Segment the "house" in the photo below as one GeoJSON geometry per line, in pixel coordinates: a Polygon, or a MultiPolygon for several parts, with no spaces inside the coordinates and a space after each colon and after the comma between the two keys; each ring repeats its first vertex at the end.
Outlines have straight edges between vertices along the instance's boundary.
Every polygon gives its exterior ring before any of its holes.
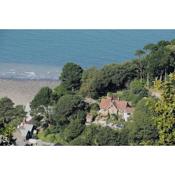
{"type": "Polygon", "coordinates": [[[103,116],[111,115],[114,114],[122,116],[125,121],[127,121],[129,117],[130,117],[133,112],[133,108],[131,106],[128,102],[123,100],[117,99],[115,97],[111,97],[107,96],[106,98],[101,99],[100,106],[99,104],[100,108],[99,114],[103,116]]]}

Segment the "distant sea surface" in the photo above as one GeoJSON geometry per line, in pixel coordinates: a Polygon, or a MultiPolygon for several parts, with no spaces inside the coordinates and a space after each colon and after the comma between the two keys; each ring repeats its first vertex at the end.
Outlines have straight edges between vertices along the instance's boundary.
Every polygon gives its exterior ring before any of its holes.
{"type": "Polygon", "coordinates": [[[118,63],[134,58],[134,52],[138,49],[142,49],[144,45],[162,40],[170,40],[175,39],[175,30],[0,30],[0,78],[19,79],[57,79],[60,72],[64,64],[68,62],[73,62],[78,64],[85,68],[91,67],[92,66],[101,67],[105,64],[118,63]]]}

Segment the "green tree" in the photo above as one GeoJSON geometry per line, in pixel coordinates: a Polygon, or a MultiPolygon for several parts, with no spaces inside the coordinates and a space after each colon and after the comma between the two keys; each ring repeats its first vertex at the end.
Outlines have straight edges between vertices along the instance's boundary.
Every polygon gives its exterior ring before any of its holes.
{"type": "Polygon", "coordinates": [[[117,98],[118,97],[124,100],[129,101],[133,104],[131,105],[134,106],[144,97],[148,97],[149,94],[147,89],[145,87],[145,83],[142,81],[136,79],[134,80],[130,83],[128,88],[127,90],[123,90],[121,93],[121,91],[117,92],[116,96],[117,94],[117,98]]]}
{"type": "Polygon", "coordinates": [[[53,96],[52,89],[51,89],[48,87],[44,87],[40,89],[40,90],[36,95],[32,101],[30,105],[31,107],[31,114],[33,117],[34,124],[37,126],[47,127],[52,120],[51,117],[51,111],[50,106],[52,105],[53,101],[53,96]]]}
{"type": "Polygon", "coordinates": [[[175,65],[175,60],[174,43],[172,42],[165,41],[161,41],[156,44],[151,44],[147,46],[145,46],[145,50],[147,50],[149,51],[144,61],[145,63],[145,74],[149,75],[149,79],[152,80],[156,79],[154,78],[161,79],[166,78],[166,74],[169,74],[174,71],[175,65]]]}
{"type": "MultiPolygon", "coordinates": [[[[10,145],[14,143],[13,137],[13,133],[18,125],[22,122],[23,118],[26,116],[26,112],[24,111],[24,107],[20,105],[17,105],[15,108],[14,104],[10,98],[5,97],[0,99],[0,134],[3,135],[4,138],[6,138],[5,145],[6,144],[10,145]]],[[[4,144],[2,143],[0,143],[0,144],[4,144]]]]}
{"type": "Polygon", "coordinates": [[[157,128],[156,127],[152,118],[152,116],[154,113],[154,111],[150,109],[149,105],[154,105],[155,102],[156,101],[151,98],[144,98],[140,101],[139,101],[135,108],[133,115],[132,121],[130,121],[128,122],[129,132],[129,138],[131,145],[153,145],[157,142],[158,138],[157,128]]]}
{"type": "Polygon", "coordinates": [[[64,65],[60,78],[60,79],[62,82],[65,88],[70,91],[74,91],[73,92],[79,89],[81,84],[81,79],[83,71],[83,70],[79,65],[72,63],[68,63],[64,65]]]}
{"type": "Polygon", "coordinates": [[[94,75],[94,78],[91,84],[91,89],[93,89],[94,98],[99,98],[97,97],[105,95],[109,92],[114,92],[117,90],[124,88],[128,86],[129,82],[137,76],[136,71],[135,65],[130,62],[125,63],[120,65],[118,64],[114,64],[106,65],[100,70],[98,74],[94,75]]]}
{"type": "Polygon", "coordinates": [[[120,136],[119,134],[119,143],[121,146],[125,146],[129,145],[129,135],[130,131],[126,124],[126,122],[123,127],[123,129],[122,127],[120,131],[119,132],[120,136]]]}
{"type": "Polygon", "coordinates": [[[76,95],[65,95],[61,97],[58,102],[55,109],[57,114],[58,115],[68,117],[73,114],[80,110],[83,110],[85,106],[85,104],[83,100],[80,96],[76,95]]]}
{"type": "Polygon", "coordinates": [[[69,94],[62,96],[59,100],[55,107],[53,117],[54,122],[55,120],[56,125],[60,127],[64,127],[67,123],[68,124],[71,119],[72,118],[77,115],[77,113],[81,111],[85,111],[86,106],[85,102],[84,102],[82,97],[77,95],[72,95],[69,94]]]}
{"type": "Polygon", "coordinates": [[[64,139],[69,142],[77,137],[81,134],[85,127],[85,125],[80,118],[75,118],[77,119],[73,119],[71,120],[69,125],[65,128],[64,133],[64,139]]]}
{"type": "Polygon", "coordinates": [[[146,53],[142,50],[136,50],[135,55],[138,56],[139,59],[141,59],[141,57],[146,53]]]}
{"type": "Polygon", "coordinates": [[[39,92],[38,92],[34,98],[31,103],[31,109],[34,109],[40,106],[46,106],[46,107],[50,105],[52,101],[52,90],[48,87],[44,87],[42,88],[41,88],[39,92]]]}
{"type": "Polygon", "coordinates": [[[7,98],[8,97],[4,97],[0,99],[0,116],[8,116],[11,111],[13,111],[14,107],[14,104],[11,99],[7,98]]]}
{"type": "Polygon", "coordinates": [[[144,97],[148,97],[148,91],[145,87],[145,84],[142,80],[142,82],[138,80],[134,80],[130,83],[129,88],[130,97],[129,102],[130,100],[133,104],[134,105],[138,103],[136,102],[138,102],[144,97]]]}
{"type": "Polygon", "coordinates": [[[100,72],[100,71],[95,68],[89,68],[91,69],[84,70],[82,76],[81,83],[82,81],[80,89],[80,94],[85,97],[87,96],[88,97],[96,97],[96,89],[94,85],[94,84],[96,80],[96,78],[100,72]]]}
{"type": "Polygon", "coordinates": [[[13,136],[13,132],[14,132],[16,128],[12,125],[9,123],[10,124],[6,124],[3,131],[3,135],[9,139],[9,141],[12,140],[13,136]]]}
{"type": "Polygon", "coordinates": [[[121,141],[120,131],[116,131],[108,127],[104,127],[93,125],[89,125],[91,126],[87,126],[79,137],[78,137],[71,142],[71,145],[93,145],[104,146],[108,146],[121,145],[120,141],[121,141]]]}
{"type": "Polygon", "coordinates": [[[19,117],[22,118],[26,117],[27,112],[26,114],[25,109],[23,105],[18,105],[16,106],[15,106],[14,110],[14,114],[19,117]]]}
{"type": "Polygon", "coordinates": [[[90,145],[88,146],[92,145],[96,145],[95,139],[96,135],[96,134],[98,131],[98,127],[94,125],[89,125],[91,126],[87,126],[84,130],[81,135],[70,142],[71,145],[82,145],[80,146],[85,145],[87,146],[90,145]]]}
{"type": "Polygon", "coordinates": [[[151,44],[153,43],[149,44],[148,44],[144,46],[144,50],[150,53],[151,52],[156,51],[158,48],[156,44],[151,44]]]}
{"type": "Polygon", "coordinates": [[[13,114],[13,118],[10,122],[12,127],[15,127],[21,123],[26,116],[27,113],[25,111],[25,107],[21,105],[18,105],[14,107],[13,114]]]}
{"type": "Polygon", "coordinates": [[[162,145],[174,145],[175,143],[175,85],[174,87],[175,79],[175,73],[169,75],[169,81],[161,82],[160,87],[161,92],[162,90],[161,97],[158,101],[153,107],[154,111],[155,111],[154,120],[156,124],[159,136],[159,144],[162,145]]]}
{"type": "Polygon", "coordinates": [[[144,82],[140,82],[140,81],[136,79],[132,81],[129,86],[130,91],[134,94],[139,94],[143,92],[141,91],[146,91],[145,94],[147,97],[147,93],[148,93],[145,88],[144,85],[145,87],[145,83],[144,82]]]}
{"type": "Polygon", "coordinates": [[[0,99],[0,118],[1,124],[10,122],[14,117],[14,104],[11,99],[7,98],[8,97],[4,97],[0,99]]]}
{"type": "Polygon", "coordinates": [[[145,56],[145,52],[142,50],[136,50],[135,55],[140,59],[135,60],[135,62],[137,65],[138,71],[140,76],[140,80],[142,81],[144,72],[144,68],[143,61],[141,59],[144,54],[145,56]]]}
{"type": "Polygon", "coordinates": [[[108,127],[103,127],[105,128],[99,128],[99,130],[96,135],[95,140],[96,144],[100,146],[104,146],[107,145],[109,146],[120,145],[120,137],[119,132],[116,131],[108,127]]]}
{"type": "Polygon", "coordinates": [[[69,93],[65,88],[62,83],[61,85],[60,83],[60,85],[55,88],[54,87],[53,94],[53,99],[55,102],[56,103],[57,103],[61,96],[62,97],[64,95],[68,94],[69,93]]]}

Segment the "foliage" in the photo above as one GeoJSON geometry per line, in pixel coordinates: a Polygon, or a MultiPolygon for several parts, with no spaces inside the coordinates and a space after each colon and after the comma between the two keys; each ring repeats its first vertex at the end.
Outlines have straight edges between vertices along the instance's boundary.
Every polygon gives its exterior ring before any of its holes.
{"type": "Polygon", "coordinates": [[[38,136],[38,138],[46,142],[48,142],[61,145],[67,145],[68,144],[62,137],[59,133],[55,134],[56,133],[46,133],[47,130],[43,131],[45,132],[39,132],[37,136],[38,136]]]}
{"type": "Polygon", "coordinates": [[[19,105],[15,107],[13,101],[6,97],[4,97],[0,99],[0,135],[3,135],[8,140],[8,144],[10,144],[10,145],[14,142],[13,137],[13,133],[18,125],[20,124],[24,117],[25,117],[26,113],[23,106],[19,105]]]}
{"type": "Polygon", "coordinates": [[[14,105],[14,104],[11,99],[10,99],[6,97],[2,98],[0,100],[0,117],[3,118],[4,121],[7,122],[13,117],[14,105]]]}
{"type": "Polygon", "coordinates": [[[110,123],[114,124],[118,124],[119,125],[123,123],[123,121],[121,117],[121,116],[115,114],[111,114],[111,116],[110,114],[107,120],[108,125],[110,123]]]}
{"type": "Polygon", "coordinates": [[[42,121],[44,117],[43,115],[39,114],[35,115],[37,114],[32,114],[33,116],[33,124],[37,127],[42,126],[42,121]]]}
{"type": "Polygon", "coordinates": [[[144,98],[140,101],[139,101],[135,108],[133,115],[132,121],[130,121],[128,122],[129,134],[130,143],[136,145],[152,145],[156,143],[158,139],[158,135],[156,127],[153,121],[152,116],[154,114],[153,110],[150,109],[148,105],[152,106],[155,102],[155,100],[151,98],[144,98]]]}
{"type": "Polygon", "coordinates": [[[154,106],[153,108],[155,112],[154,118],[157,128],[159,136],[159,144],[162,145],[171,145],[175,144],[175,88],[174,84],[175,80],[175,73],[171,74],[170,73],[169,80],[167,81],[161,82],[161,88],[162,94],[161,92],[161,97],[158,101],[154,106]]]}
{"type": "Polygon", "coordinates": [[[85,96],[90,97],[95,97],[97,96],[96,92],[97,94],[94,84],[96,80],[96,77],[98,77],[98,74],[101,72],[94,67],[83,71],[81,82],[82,82],[81,85],[80,90],[80,94],[85,97],[85,96]]]}
{"type": "Polygon", "coordinates": [[[19,124],[21,120],[25,117],[26,113],[23,106],[19,105],[15,107],[14,108],[14,103],[9,98],[5,97],[0,99],[0,117],[1,125],[2,127],[4,123],[5,124],[16,121],[16,124],[19,124]]]}
{"type": "Polygon", "coordinates": [[[108,127],[104,127],[106,128],[100,128],[99,133],[98,131],[95,138],[96,140],[96,144],[100,146],[105,145],[109,145],[113,146],[116,145],[120,145],[120,141],[119,134],[118,132],[108,127]]]}
{"type": "Polygon", "coordinates": [[[106,65],[100,69],[92,68],[88,69],[83,72],[82,80],[82,84],[80,89],[80,93],[84,96],[95,98],[105,95],[109,92],[114,92],[128,87],[129,83],[135,79],[146,80],[148,87],[152,81],[156,78],[163,79],[161,78],[166,78],[166,74],[173,72],[175,68],[175,51],[174,49],[175,45],[173,41],[171,42],[165,41],[161,41],[156,44],[149,44],[144,47],[144,50],[137,50],[135,55],[139,58],[122,64],[112,64],[106,65]]]}
{"type": "Polygon", "coordinates": [[[61,79],[63,85],[67,90],[75,92],[73,91],[75,91],[79,89],[81,83],[81,79],[83,70],[79,65],[72,63],[68,63],[64,65],[60,78],[60,81],[61,79]]]}
{"type": "Polygon", "coordinates": [[[146,61],[146,67],[145,71],[149,74],[151,80],[152,80],[157,77],[157,78],[161,79],[164,77],[165,79],[166,74],[168,74],[174,71],[175,65],[175,55],[173,50],[169,49],[170,47],[169,48],[170,44],[172,48],[173,44],[174,43],[170,43],[166,41],[161,41],[156,45],[154,45],[154,47],[150,52],[145,59],[146,61]]]}
{"type": "Polygon", "coordinates": [[[40,127],[38,126],[47,127],[51,122],[51,114],[50,105],[52,105],[53,101],[53,96],[52,89],[51,89],[48,87],[44,87],[40,89],[40,90],[36,95],[32,101],[30,107],[31,105],[31,112],[30,112],[33,117],[33,121],[35,126],[40,127]]]}
{"type": "Polygon", "coordinates": [[[84,129],[85,128],[85,124],[83,123],[82,123],[81,119],[78,118],[76,119],[71,120],[69,125],[65,128],[64,132],[64,136],[65,140],[69,142],[81,134],[81,133],[84,129]]]}
{"type": "Polygon", "coordinates": [[[139,58],[145,54],[146,53],[142,50],[136,50],[135,53],[135,55],[139,57],[139,58]]]}
{"type": "Polygon", "coordinates": [[[51,89],[48,87],[44,87],[40,89],[40,90],[35,96],[30,105],[31,107],[31,112],[30,112],[33,117],[33,122],[37,127],[41,126],[43,127],[47,127],[51,121],[51,114],[50,105],[52,105],[53,100],[53,96],[52,89],[51,89]]]}
{"type": "Polygon", "coordinates": [[[80,110],[83,110],[85,108],[85,104],[83,100],[80,96],[76,95],[65,95],[61,97],[56,105],[55,111],[58,116],[63,116],[68,117],[73,114],[80,110]]]}
{"type": "Polygon", "coordinates": [[[61,128],[59,129],[64,129],[65,125],[69,124],[70,120],[75,117],[81,112],[79,111],[86,111],[86,106],[85,102],[84,102],[82,97],[77,95],[72,95],[68,94],[61,97],[58,102],[54,108],[54,112],[52,117],[54,121],[55,125],[58,125],[56,126],[61,128]]]}
{"type": "Polygon", "coordinates": [[[56,140],[55,139],[54,143],[62,144],[64,141],[64,143],[68,143],[75,138],[79,136],[84,129],[85,127],[85,121],[86,113],[83,111],[79,111],[75,116],[74,114],[68,123],[68,120],[65,126],[61,128],[56,125],[51,125],[46,129],[43,132],[43,134],[41,131],[38,137],[42,138],[42,139],[46,140],[48,139],[50,141],[55,138],[56,140]]]}
{"type": "Polygon", "coordinates": [[[92,97],[94,97],[96,98],[100,96],[106,95],[109,91],[113,92],[119,89],[121,89],[127,86],[130,81],[135,77],[138,75],[136,75],[135,66],[128,62],[121,65],[117,64],[114,64],[106,65],[101,69],[99,73],[94,76],[94,79],[90,85],[91,85],[91,89],[93,89],[93,93],[94,92],[92,97]]]}
{"type": "Polygon", "coordinates": [[[91,112],[92,111],[98,111],[100,108],[98,104],[96,103],[91,104],[89,107],[91,112]]]}
{"type": "Polygon", "coordinates": [[[131,105],[134,106],[144,97],[148,97],[149,94],[147,88],[146,90],[144,81],[141,81],[136,79],[132,81],[129,85],[128,89],[126,90],[120,91],[116,93],[116,96],[124,100],[129,101],[133,104],[131,105]]]}
{"type": "Polygon", "coordinates": [[[120,145],[121,140],[120,136],[120,132],[112,129],[108,127],[104,127],[92,125],[91,126],[87,126],[80,136],[75,139],[71,142],[71,145],[96,145],[100,146],[105,145],[120,145]]]}
{"type": "Polygon", "coordinates": [[[61,85],[60,83],[60,85],[55,88],[54,87],[53,94],[53,100],[57,103],[61,96],[62,97],[64,95],[68,94],[69,93],[65,88],[62,83],[61,85]]]}
{"type": "Polygon", "coordinates": [[[96,140],[95,138],[96,134],[98,131],[98,127],[94,125],[89,125],[91,126],[87,126],[84,130],[82,134],[71,142],[70,144],[73,145],[96,145],[95,140],[96,140]]]}
{"type": "Polygon", "coordinates": [[[9,138],[9,140],[12,140],[13,136],[13,133],[15,130],[16,129],[14,125],[13,127],[13,125],[9,123],[10,124],[5,124],[4,129],[2,133],[5,137],[9,138]]]}
{"type": "Polygon", "coordinates": [[[40,106],[46,106],[46,107],[50,105],[52,101],[52,90],[48,87],[45,87],[41,88],[39,92],[38,92],[34,98],[31,103],[31,109],[35,109],[39,107],[40,106]]]}
{"type": "Polygon", "coordinates": [[[146,96],[147,94],[146,93],[146,89],[144,89],[145,83],[142,81],[138,80],[134,80],[130,83],[129,87],[130,91],[134,94],[138,94],[143,93],[144,90],[145,94],[146,96]]]}

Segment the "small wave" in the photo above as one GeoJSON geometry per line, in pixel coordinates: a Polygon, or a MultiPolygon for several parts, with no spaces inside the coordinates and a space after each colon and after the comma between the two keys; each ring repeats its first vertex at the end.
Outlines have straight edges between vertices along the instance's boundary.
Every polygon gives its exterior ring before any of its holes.
{"type": "Polygon", "coordinates": [[[14,71],[8,71],[10,72],[6,72],[6,74],[16,74],[16,72],[14,71]]]}
{"type": "Polygon", "coordinates": [[[27,74],[29,76],[36,76],[36,73],[34,72],[24,72],[24,74],[27,74]]]}
{"type": "Polygon", "coordinates": [[[40,73],[38,71],[38,73],[31,71],[21,72],[10,71],[6,72],[0,72],[0,78],[5,79],[15,79],[28,80],[26,79],[31,80],[58,80],[57,72],[51,72],[47,73],[49,72],[42,73],[44,72],[40,73]]]}

